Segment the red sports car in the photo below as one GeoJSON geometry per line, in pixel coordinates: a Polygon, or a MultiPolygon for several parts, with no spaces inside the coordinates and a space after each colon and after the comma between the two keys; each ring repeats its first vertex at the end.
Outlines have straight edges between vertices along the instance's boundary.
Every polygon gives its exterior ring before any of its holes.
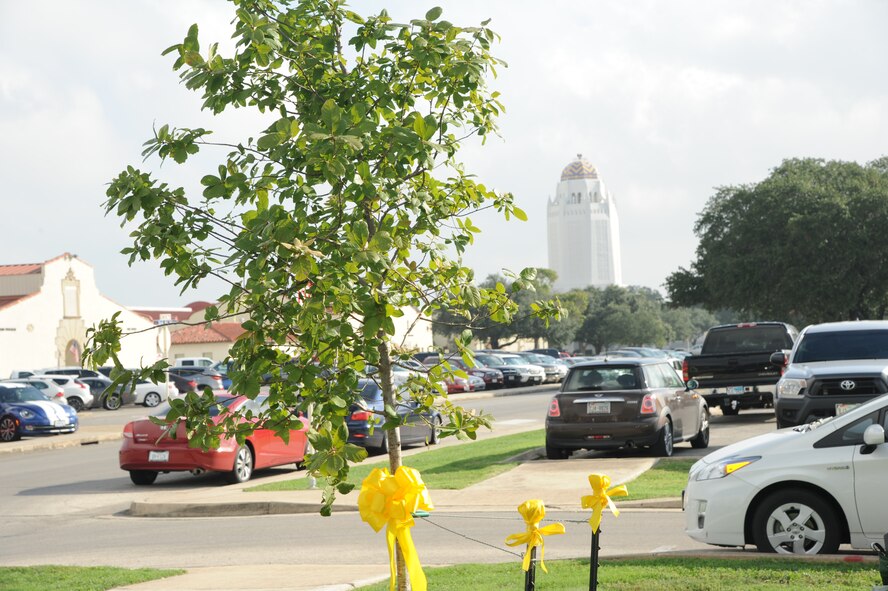
{"type": "MultiPolygon", "coordinates": [[[[151,485],[160,472],[191,471],[196,474],[206,471],[224,472],[231,483],[241,483],[250,479],[254,469],[258,469],[292,463],[300,464],[305,457],[307,442],[307,420],[302,418],[302,429],[290,431],[289,442],[285,442],[270,429],[258,428],[240,446],[234,438],[224,438],[218,448],[208,451],[189,447],[184,424],[178,424],[175,439],[168,436],[169,426],[154,425],[147,417],[126,424],[123,432],[124,438],[119,454],[120,469],[129,471],[132,482],[137,485],[151,485]]],[[[267,408],[267,397],[261,396],[253,400],[243,396],[220,395],[215,397],[217,403],[211,411],[215,421],[221,420],[221,413],[237,413],[242,415],[251,410],[253,417],[267,408]]],[[[165,416],[170,408],[165,405],[154,414],[161,417],[165,416]]]]}

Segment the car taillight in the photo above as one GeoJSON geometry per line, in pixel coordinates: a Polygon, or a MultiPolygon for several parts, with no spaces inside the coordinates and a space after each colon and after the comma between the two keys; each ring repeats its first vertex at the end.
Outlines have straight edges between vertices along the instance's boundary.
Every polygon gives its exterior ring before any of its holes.
{"type": "Polygon", "coordinates": [[[560,417],[560,409],[559,404],[557,398],[553,398],[549,405],[548,414],[549,417],[560,417]]]}
{"type": "Polygon", "coordinates": [[[188,385],[191,390],[196,390],[197,386],[197,385],[196,381],[190,381],[189,380],[188,385]]]}
{"type": "Polygon", "coordinates": [[[64,393],[61,391],[56,393],[55,397],[59,398],[63,398],[64,397],[64,393]]]}
{"type": "Polygon", "coordinates": [[[351,419],[355,421],[369,421],[372,413],[368,411],[358,411],[351,414],[351,419]]]}
{"type": "Polygon", "coordinates": [[[83,389],[87,389],[88,391],[89,387],[84,383],[77,383],[77,385],[83,389]]]}
{"type": "Polygon", "coordinates": [[[124,426],[123,431],[123,436],[126,438],[132,439],[134,431],[132,423],[128,423],[124,426]]]}
{"type": "Polygon", "coordinates": [[[220,375],[211,375],[210,377],[215,380],[222,380],[222,376],[220,375]]]}
{"type": "Polygon", "coordinates": [[[653,399],[651,395],[647,393],[644,397],[642,401],[640,410],[640,414],[656,414],[656,407],[653,399]]]}
{"type": "Polygon", "coordinates": [[[684,382],[688,382],[689,380],[688,360],[685,358],[682,363],[682,375],[684,382]]]}

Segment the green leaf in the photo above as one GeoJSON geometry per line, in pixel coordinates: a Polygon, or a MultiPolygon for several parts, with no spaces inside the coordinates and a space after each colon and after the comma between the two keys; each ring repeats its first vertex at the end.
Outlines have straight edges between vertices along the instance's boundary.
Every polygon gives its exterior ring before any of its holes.
{"type": "Polygon", "coordinates": [[[526,213],[521,209],[515,206],[512,210],[513,215],[518,219],[521,221],[527,221],[528,218],[526,213]]]}
{"type": "Polygon", "coordinates": [[[443,9],[440,7],[435,7],[426,12],[425,19],[429,21],[434,21],[438,19],[441,15],[443,13],[443,9]]]}
{"type": "Polygon", "coordinates": [[[260,150],[267,150],[276,146],[280,144],[282,138],[276,133],[270,134],[260,137],[257,143],[257,148],[260,150]]]}

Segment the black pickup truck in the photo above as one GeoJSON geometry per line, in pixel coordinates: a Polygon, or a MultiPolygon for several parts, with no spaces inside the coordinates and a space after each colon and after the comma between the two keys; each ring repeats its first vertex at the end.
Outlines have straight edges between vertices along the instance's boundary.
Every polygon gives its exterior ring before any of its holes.
{"type": "Polygon", "coordinates": [[[741,409],[773,405],[775,386],[781,375],[781,367],[771,362],[771,354],[778,351],[791,349],[799,333],[792,325],[780,322],[756,322],[715,326],[707,332],[700,354],[686,357],[683,362],[683,377],[686,382],[694,379],[697,383],[697,391],[701,393],[710,407],[719,406],[724,416],[736,415],[741,409]]]}

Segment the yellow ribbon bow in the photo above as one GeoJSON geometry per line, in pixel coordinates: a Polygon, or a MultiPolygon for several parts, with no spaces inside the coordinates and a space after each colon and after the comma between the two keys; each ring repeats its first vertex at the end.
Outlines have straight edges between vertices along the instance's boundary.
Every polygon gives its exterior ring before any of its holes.
{"type": "Polygon", "coordinates": [[[532,547],[540,546],[540,564],[544,572],[548,572],[544,562],[544,545],[543,536],[565,533],[564,524],[556,523],[540,528],[539,523],[545,518],[545,507],[542,500],[528,500],[518,506],[518,510],[526,522],[527,532],[507,536],[505,543],[509,546],[515,546],[527,543],[527,549],[523,562],[523,570],[528,571],[530,564],[532,547]]]}
{"type": "Polygon", "coordinates": [[[395,591],[397,576],[396,571],[395,542],[399,545],[403,554],[412,587],[416,591],[426,591],[427,583],[409,530],[414,524],[413,513],[420,510],[427,511],[434,508],[431,502],[428,491],[418,471],[412,468],[400,466],[392,477],[388,469],[375,469],[363,480],[358,502],[359,511],[362,520],[366,522],[377,532],[386,525],[386,538],[390,557],[391,591],[395,591]]]}
{"type": "Polygon", "coordinates": [[[593,508],[593,516],[589,519],[589,523],[592,528],[593,533],[597,533],[602,519],[602,514],[605,507],[609,508],[615,517],[619,517],[619,511],[611,499],[611,496],[628,496],[628,491],[625,485],[621,485],[611,488],[610,487],[611,482],[608,476],[600,474],[590,474],[588,479],[593,490],[593,495],[582,496],[582,508],[593,508]]]}

